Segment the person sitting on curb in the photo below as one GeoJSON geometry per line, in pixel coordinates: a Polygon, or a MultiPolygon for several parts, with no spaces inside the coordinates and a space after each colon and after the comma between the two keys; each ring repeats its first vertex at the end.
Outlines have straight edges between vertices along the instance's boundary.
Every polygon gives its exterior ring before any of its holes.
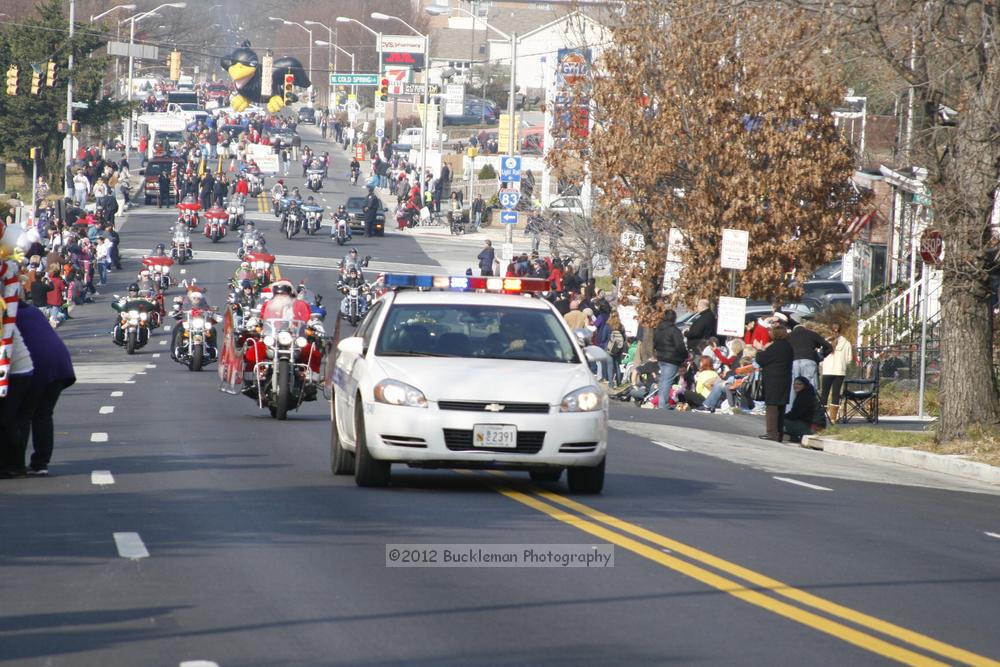
{"type": "Polygon", "coordinates": [[[788,435],[791,442],[800,443],[803,436],[815,434],[819,430],[825,427],[826,423],[825,410],[818,399],[814,388],[806,377],[799,376],[794,379],[792,387],[795,395],[791,410],[785,415],[783,422],[784,433],[788,435]]]}

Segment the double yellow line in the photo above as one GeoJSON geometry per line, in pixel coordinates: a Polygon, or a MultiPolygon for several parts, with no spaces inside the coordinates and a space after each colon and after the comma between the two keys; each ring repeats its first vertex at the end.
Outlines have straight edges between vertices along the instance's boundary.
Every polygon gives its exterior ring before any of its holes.
{"type": "Polygon", "coordinates": [[[266,193],[262,193],[257,196],[258,206],[258,211],[263,213],[270,212],[270,203],[268,195],[266,193]]]}
{"type": "Polygon", "coordinates": [[[1000,667],[999,662],[814,595],[742,566],[644,528],[609,515],[567,497],[531,486],[515,487],[492,482],[493,489],[508,498],[547,515],[554,519],[609,542],[736,598],[874,653],[908,665],[943,665],[956,663],[1000,667]],[[939,656],[948,662],[911,650],[915,648],[939,656]],[[668,554],[655,547],[665,548],[688,559],[668,554]]]}

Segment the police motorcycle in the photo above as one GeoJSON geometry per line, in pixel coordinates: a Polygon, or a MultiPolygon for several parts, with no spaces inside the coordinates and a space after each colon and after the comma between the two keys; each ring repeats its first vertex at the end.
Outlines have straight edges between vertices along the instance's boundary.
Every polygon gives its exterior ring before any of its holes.
{"type": "Polygon", "coordinates": [[[243,260],[248,253],[251,253],[258,249],[264,250],[266,246],[263,234],[255,228],[252,220],[248,220],[245,224],[240,235],[240,244],[236,251],[236,255],[238,259],[243,260]]]}
{"type": "Polygon", "coordinates": [[[244,167],[240,170],[246,177],[250,196],[255,197],[259,196],[264,190],[264,177],[261,172],[259,166],[254,163],[244,167]]]}
{"type": "Polygon", "coordinates": [[[189,371],[198,372],[207,364],[216,360],[218,355],[214,325],[221,319],[211,308],[193,306],[185,310],[183,306],[183,297],[178,296],[173,299],[174,307],[170,314],[177,322],[178,334],[173,337],[173,358],[178,362],[188,367],[189,371]]]}
{"type": "MultiPolygon", "coordinates": [[[[317,399],[325,334],[321,322],[312,316],[308,303],[295,307],[289,306],[278,318],[269,308],[270,304],[264,304],[259,318],[255,315],[248,322],[256,327],[259,319],[260,333],[256,335],[247,335],[239,358],[243,363],[243,394],[257,401],[259,407],[268,409],[272,417],[284,421],[289,410],[297,409],[303,402],[317,399]]],[[[292,287],[286,280],[273,285],[274,298],[282,298],[294,304],[296,300],[290,299],[292,287]]]]}
{"type": "Polygon", "coordinates": [[[302,229],[304,218],[301,201],[296,199],[289,199],[288,205],[281,218],[281,232],[284,233],[289,240],[302,229]]]}
{"type": "Polygon", "coordinates": [[[206,221],[203,232],[205,237],[211,239],[214,244],[226,236],[229,216],[227,212],[219,206],[212,206],[205,214],[206,221]]]}
{"type": "Polygon", "coordinates": [[[287,204],[288,189],[284,184],[284,180],[278,180],[276,184],[271,189],[270,194],[273,214],[277,217],[281,217],[283,211],[287,204]]]}
{"type": "Polygon", "coordinates": [[[154,301],[140,295],[138,283],[131,283],[128,288],[126,297],[114,296],[115,301],[110,305],[119,314],[112,332],[113,341],[117,345],[124,348],[127,354],[131,355],[148,343],[151,328],[149,322],[152,315],[157,312],[159,307],[154,301]]]}
{"type": "Polygon", "coordinates": [[[148,270],[152,280],[157,286],[160,291],[166,291],[172,286],[172,280],[170,274],[170,269],[174,263],[173,259],[165,254],[164,246],[162,243],[157,245],[157,251],[154,255],[142,258],[141,264],[148,270]]]}
{"type": "Polygon", "coordinates": [[[194,257],[191,243],[190,234],[185,223],[179,221],[172,230],[170,257],[181,264],[183,264],[194,257]]]}
{"type": "Polygon", "coordinates": [[[368,312],[370,296],[369,287],[365,282],[359,268],[352,266],[347,271],[347,275],[338,282],[337,288],[343,296],[340,305],[340,316],[355,327],[368,312]]]}
{"type": "Polygon", "coordinates": [[[180,202],[176,205],[179,211],[178,218],[178,222],[183,222],[190,229],[196,229],[200,223],[199,212],[201,209],[201,205],[197,198],[189,194],[180,202]]]}
{"type": "Polygon", "coordinates": [[[226,211],[227,213],[227,220],[229,228],[236,232],[245,222],[245,197],[242,195],[235,195],[230,198],[226,211]]]}
{"type": "Polygon", "coordinates": [[[306,185],[311,191],[318,193],[322,188],[325,171],[320,160],[314,158],[307,169],[306,176],[307,180],[306,185]]]}
{"type": "Polygon", "coordinates": [[[305,219],[305,230],[307,234],[312,235],[321,229],[323,212],[323,207],[316,204],[311,196],[300,206],[305,219]]]}
{"type": "Polygon", "coordinates": [[[347,211],[345,205],[340,205],[334,215],[333,226],[331,232],[331,238],[335,239],[338,245],[343,245],[352,239],[352,233],[350,225],[350,215],[347,211]]]}

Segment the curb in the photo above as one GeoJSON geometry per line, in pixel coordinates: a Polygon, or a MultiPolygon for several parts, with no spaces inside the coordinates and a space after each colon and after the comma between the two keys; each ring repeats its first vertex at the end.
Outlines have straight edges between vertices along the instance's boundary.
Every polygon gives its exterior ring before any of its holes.
{"type": "Polygon", "coordinates": [[[853,442],[815,436],[805,436],[801,446],[832,454],[862,459],[889,462],[939,473],[962,477],[992,484],[1000,485],[1000,467],[968,460],[961,456],[939,454],[906,448],[900,448],[853,442]]]}

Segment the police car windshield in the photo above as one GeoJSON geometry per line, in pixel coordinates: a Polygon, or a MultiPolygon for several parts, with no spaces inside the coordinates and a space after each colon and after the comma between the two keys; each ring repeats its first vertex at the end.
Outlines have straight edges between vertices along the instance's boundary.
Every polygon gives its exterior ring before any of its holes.
{"type": "Polygon", "coordinates": [[[576,350],[558,317],[549,310],[510,307],[482,306],[468,304],[396,304],[388,311],[375,351],[377,356],[424,356],[497,359],[562,363],[579,363],[576,350]]]}

